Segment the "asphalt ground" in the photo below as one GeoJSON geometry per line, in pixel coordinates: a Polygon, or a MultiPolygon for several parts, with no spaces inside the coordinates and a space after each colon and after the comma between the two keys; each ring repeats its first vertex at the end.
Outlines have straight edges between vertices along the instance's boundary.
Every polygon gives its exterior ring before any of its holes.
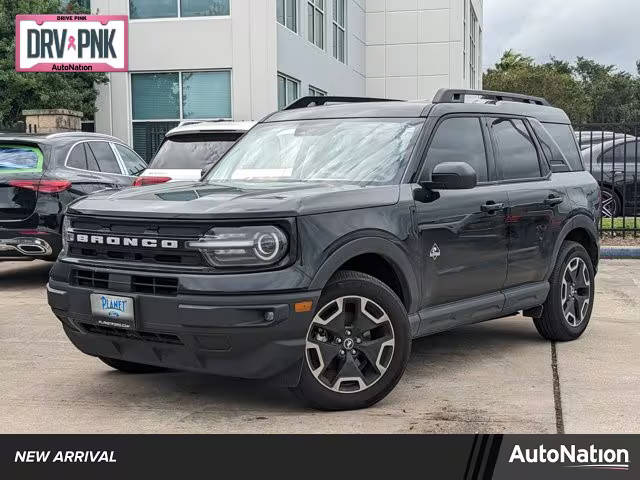
{"type": "Polygon", "coordinates": [[[0,264],[0,433],[357,433],[503,433],[640,433],[640,260],[604,260],[597,278],[594,313],[586,333],[578,341],[553,345],[539,337],[530,319],[517,316],[459,329],[415,341],[407,371],[395,390],[384,400],[370,409],[350,412],[326,413],[307,409],[289,391],[258,382],[179,372],[136,376],[119,373],[76,350],[66,338],[59,323],[47,306],[45,288],[50,264],[38,262],[0,264]]]}

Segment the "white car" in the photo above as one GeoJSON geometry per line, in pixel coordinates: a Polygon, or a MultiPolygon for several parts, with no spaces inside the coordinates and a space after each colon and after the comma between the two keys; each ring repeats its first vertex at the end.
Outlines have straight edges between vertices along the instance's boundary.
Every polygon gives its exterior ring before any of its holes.
{"type": "Polygon", "coordinates": [[[197,181],[201,178],[202,170],[217,163],[220,159],[240,137],[254,126],[256,122],[246,121],[235,122],[227,121],[204,121],[200,122],[185,122],[171,130],[167,133],[159,149],[150,163],[148,168],[135,181],[134,186],[140,186],[177,181],[197,181]]]}

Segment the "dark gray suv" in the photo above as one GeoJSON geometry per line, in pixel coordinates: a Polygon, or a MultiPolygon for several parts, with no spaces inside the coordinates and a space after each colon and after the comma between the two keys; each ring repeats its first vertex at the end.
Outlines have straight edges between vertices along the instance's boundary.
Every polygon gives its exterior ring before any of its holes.
{"type": "Polygon", "coordinates": [[[337,97],[306,97],[257,123],[199,182],[165,184],[88,197],[69,206],[64,235],[65,249],[52,270],[48,290],[49,303],[71,341],[81,350],[124,372],[146,372],[174,368],[242,377],[270,379],[293,388],[312,405],[324,409],[352,409],[370,406],[385,397],[400,380],[409,357],[412,339],[464,325],[524,313],[547,340],[564,341],[577,339],[587,327],[592,312],[599,252],[597,221],[600,199],[598,183],[582,166],[568,117],[542,99],[496,92],[443,90],[431,101],[406,102],[337,97]],[[481,103],[464,103],[468,94],[482,97],[481,103]]]}

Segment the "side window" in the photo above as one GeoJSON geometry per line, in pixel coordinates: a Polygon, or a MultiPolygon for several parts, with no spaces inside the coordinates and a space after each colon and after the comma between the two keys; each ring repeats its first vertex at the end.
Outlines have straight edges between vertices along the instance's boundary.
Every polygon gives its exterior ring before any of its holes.
{"type": "Polygon", "coordinates": [[[86,142],[87,150],[87,154],[88,158],[92,158],[95,162],[88,162],[89,165],[95,164],[91,170],[100,171],[106,173],[122,174],[119,164],[108,142],[86,142]]]}
{"type": "Polygon", "coordinates": [[[525,179],[539,177],[541,176],[540,166],[536,148],[523,120],[519,119],[498,118],[492,120],[490,124],[497,145],[498,153],[498,159],[502,171],[503,179],[507,180],[516,179],[525,179]]]}
{"type": "Polygon", "coordinates": [[[573,131],[570,125],[564,124],[559,124],[545,123],[544,128],[549,132],[560,148],[573,171],[577,171],[584,170],[582,159],[573,131]]]}
{"type": "Polygon", "coordinates": [[[66,165],[70,167],[78,169],[87,170],[87,161],[85,153],[85,148],[83,143],[78,143],[80,144],[75,145],[71,151],[67,160],[66,165]]]}
{"type": "Polygon", "coordinates": [[[487,182],[488,176],[487,159],[483,135],[479,117],[455,117],[443,121],[438,128],[431,142],[427,155],[427,167],[431,172],[437,164],[448,162],[465,162],[475,169],[477,176],[478,182],[487,182]]]}
{"type": "Polygon", "coordinates": [[[538,140],[544,156],[550,165],[563,165],[572,168],[567,160],[560,147],[548,131],[540,122],[535,119],[529,119],[532,128],[538,140]]]}
{"type": "Polygon", "coordinates": [[[636,163],[636,153],[640,159],[640,145],[636,142],[627,142],[629,143],[617,145],[615,149],[611,148],[604,153],[603,162],[609,164],[613,163],[622,165],[624,163],[636,163]]]}
{"type": "Polygon", "coordinates": [[[122,145],[118,144],[114,144],[115,147],[124,163],[126,168],[127,174],[133,176],[137,176],[144,171],[147,167],[147,165],[141,157],[133,151],[126,147],[122,145]]]}

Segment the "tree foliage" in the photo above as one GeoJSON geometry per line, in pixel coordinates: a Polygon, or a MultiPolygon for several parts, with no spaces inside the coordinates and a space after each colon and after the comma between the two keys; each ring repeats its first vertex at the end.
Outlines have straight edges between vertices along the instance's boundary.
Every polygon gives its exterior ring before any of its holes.
{"type": "Polygon", "coordinates": [[[23,14],[88,13],[74,0],[64,3],[59,0],[0,0],[0,124],[10,125],[22,119],[22,109],[63,108],[81,111],[87,117],[92,117],[96,110],[95,103],[97,95],[96,84],[108,82],[107,75],[98,73],[67,73],[15,72],[15,15],[23,14]]]}
{"type": "Polygon", "coordinates": [[[538,64],[531,58],[508,49],[496,65],[485,73],[483,82],[486,89],[520,93],[545,97],[554,105],[565,110],[574,123],[640,123],[640,61],[638,61],[638,75],[617,71],[614,66],[601,64],[580,56],[572,63],[553,58],[548,63],[538,64]]]}

